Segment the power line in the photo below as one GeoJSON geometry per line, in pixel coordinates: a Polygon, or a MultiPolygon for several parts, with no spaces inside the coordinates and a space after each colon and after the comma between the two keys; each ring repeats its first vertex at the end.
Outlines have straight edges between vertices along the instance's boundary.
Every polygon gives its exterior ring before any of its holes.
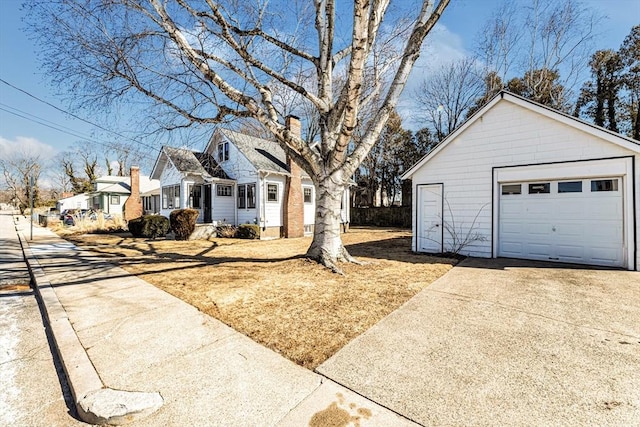
{"type": "MultiPolygon", "coordinates": [[[[17,91],[21,92],[32,98],[76,119],[91,125],[99,129],[103,130],[119,137],[133,142],[159,152],[158,148],[139,140],[128,137],[120,133],[107,128],[76,115],[34,95],[29,92],[14,85],[1,78],[0,81],[1,82],[17,91]]],[[[19,115],[14,113],[13,113],[6,111],[12,114],[19,115]]]]}
{"type": "MultiPolygon", "coordinates": [[[[87,140],[100,145],[106,148],[112,148],[110,149],[118,148],[111,142],[98,140],[86,135],[83,135],[69,128],[52,124],[44,123],[47,122],[52,123],[50,121],[7,105],[0,102],[0,105],[6,106],[7,108],[0,107],[0,111],[4,111],[10,114],[41,125],[66,134],[80,139],[87,140]],[[15,110],[11,112],[8,108],[15,110]]],[[[144,154],[140,153],[141,156],[151,158],[148,154],[144,154]]],[[[148,146],[156,150],[158,149],[148,146]]]]}
{"type": "MultiPolygon", "coordinates": [[[[0,110],[24,119],[37,123],[41,125],[72,136],[83,139],[87,139],[86,137],[57,127],[53,125],[48,124],[33,118],[28,117],[22,114],[14,112],[0,106],[0,110]]],[[[39,118],[37,119],[44,120],[39,118]]]]}
{"type": "MultiPolygon", "coordinates": [[[[2,110],[7,112],[37,123],[45,126],[53,128],[59,131],[64,132],[64,130],[69,131],[72,136],[80,137],[79,132],[71,128],[59,124],[30,113],[11,106],[4,103],[0,102],[0,106],[9,109],[13,111],[2,110]],[[29,116],[25,117],[13,112],[17,112],[24,115],[29,116]],[[32,119],[28,118],[31,117],[32,119]]],[[[81,136],[86,139],[90,139],[92,137],[86,136],[81,136]]]]}

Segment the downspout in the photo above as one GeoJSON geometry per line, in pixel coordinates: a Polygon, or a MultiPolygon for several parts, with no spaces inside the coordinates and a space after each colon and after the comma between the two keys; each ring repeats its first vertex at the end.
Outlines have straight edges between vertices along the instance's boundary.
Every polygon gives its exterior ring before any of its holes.
{"type": "Polygon", "coordinates": [[[262,190],[263,194],[261,198],[261,212],[263,227],[263,231],[267,230],[266,229],[266,210],[267,188],[266,179],[269,175],[269,172],[266,172],[262,177],[262,190]]]}
{"type": "MultiPolygon", "coordinates": [[[[235,223],[235,227],[239,226],[238,219],[238,199],[239,195],[238,190],[238,184],[236,180],[234,183],[234,190],[235,188],[234,195],[234,199],[235,199],[234,203],[235,223]]],[[[246,188],[245,190],[245,198],[246,196],[246,188]]]]}

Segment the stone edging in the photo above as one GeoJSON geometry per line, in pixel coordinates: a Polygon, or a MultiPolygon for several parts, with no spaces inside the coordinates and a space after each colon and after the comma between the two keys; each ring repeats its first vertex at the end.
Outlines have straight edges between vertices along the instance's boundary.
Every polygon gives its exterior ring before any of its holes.
{"type": "Polygon", "coordinates": [[[34,286],[34,290],[43,305],[44,320],[50,327],[54,341],[54,345],[61,361],[74,399],[79,418],[88,423],[102,425],[121,425],[141,419],[158,410],[165,403],[159,392],[133,392],[110,389],[104,385],[71,324],[66,313],[45,273],[31,249],[21,230],[15,227],[34,286]]]}

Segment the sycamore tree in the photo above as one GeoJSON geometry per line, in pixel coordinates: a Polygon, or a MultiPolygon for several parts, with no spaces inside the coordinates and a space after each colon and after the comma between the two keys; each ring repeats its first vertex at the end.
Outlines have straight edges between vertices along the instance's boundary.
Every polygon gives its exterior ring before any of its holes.
{"type": "Polygon", "coordinates": [[[308,173],[317,187],[315,233],[306,255],[339,272],[338,261],[355,262],[341,243],[339,222],[341,194],[379,136],[396,104],[420,52],[424,40],[448,5],[449,0],[355,0],[348,2],[329,0],[300,1],[178,0],[30,0],[27,14],[42,50],[45,68],[55,82],[69,90],[76,107],[94,108],[117,102],[140,103],[141,97],[150,100],[149,117],[167,129],[177,129],[195,124],[214,124],[236,118],[251,119],[267,129],[288,155],[308,173]],[[274,89],[293,93],[316,112],[319,141],[312,144],[289,131],[275,101],[274,89]],[[372,99],[376,102],[375,114],[363,115],[372,99]],[[354,143],[351,137],[357,127],[362,136],[354,143]],[[301,75],[312,78],[313,84],[299,80],[301,75]]]}

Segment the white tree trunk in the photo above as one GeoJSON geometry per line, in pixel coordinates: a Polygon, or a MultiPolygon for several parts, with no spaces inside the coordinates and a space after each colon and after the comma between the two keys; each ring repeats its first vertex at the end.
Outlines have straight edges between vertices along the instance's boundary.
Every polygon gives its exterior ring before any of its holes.
{"type": "Polygon", "coordinates": [[[316,200],[315,228],[313,240],[307,252],[307,256],[330,268],[335,272],[342,273],[342,269],[338,266],[337,262],[357,262],[350,255],[344,247],[341,238],[341,204],[345,186],[334,182],[330,177],[326,178],[317,185],[316,200]]]}

